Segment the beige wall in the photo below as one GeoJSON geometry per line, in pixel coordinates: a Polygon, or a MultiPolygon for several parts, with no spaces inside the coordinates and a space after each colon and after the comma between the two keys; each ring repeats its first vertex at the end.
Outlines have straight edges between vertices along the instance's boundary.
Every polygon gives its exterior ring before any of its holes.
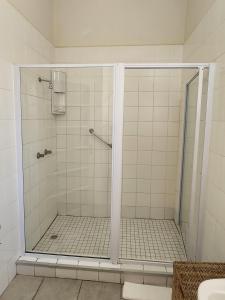
{"type": "Polygon", "coordinates": [[[164,45],[158,46],[135,46],[93,47],[77,47],[59,48],[55,48],[55,63],[113,63],[117,62],[130,63],[143,63],[150,62],[148,63],[171,62],[182,62],[183,46],[179,45],[164,45]]]}
{"type": "Polygon", "coordinates": [[[136,0],[123,0],[122,2],[118,0],[99,0],[93,1],[69,0],[65,1],[61,0],[8,0],[24,17],[50,41],[53,42],[53,35],[55,46],[63,47],[80,46],[101,46],[124,45],[142,45],[165,44],[182,44],[184,40],[184,36],[186,9],[187,0],[176,0],[166,1],[162,0],[142,1],[140,6],[140,1],[136,0]]]}
{"type": "Polygon", "coordinates": [[[207,13],[201,20],[197,20],[199,24],[195,29],[185,43],[184,50],[184,62],[216,62],[216,74],[213,104],[213,117],[210,147],[209,168],[207,182],[207,189],[205,194],[204,227],[202,237],[202,259],[212,261],[225,261],[225,219],[224,215],[225,209],[225,147],[224,139],[225,129],[225,77],[225,44],[224,40],[225,32],[225,0],[216,0],[207,13]]]}
{"type": "Polygon", "coordinates": [[[52,42],[52,35],[53,27],[52,29],[53,15],[53,0],[7,0],[33,25],[33,26],[45,37],[50,41],[52,42]]]}
{"type": "Polygon", "coordinates": [[[215,1],[216,0],[187,0],[187,6],[186,17],[187,15],[186,24],[186,38],[192,33],[195,28],[200,22],[201,20],[210,8],[215,1]]]}
{"type": "Polygon", "coordinates": [[[60,47],[83,46],[101,46],[124,45],[142,45],[165,44],[182,44],[184,40],[185,15],[186,9],[186,0],[172,0],[168,1],[162,0],[122,0],[124,1],[116,0],[90,0],[86,1],[78,0],[54,0],[54,41],[55,45],[60,47]]]}
{"type": "Polygon", "coordinates": [[[185,0],[181,1],[177,0],[167,1],[161,0],[143,1],[141,6],[139,1],[135,0],[124,0],[122,6],[120,1],[103,0],[93,1],[67,0],[66,2],[62,0],[8,0],[24,17],[50,41],[53,42],[53,35],[56,46],[64,47],[79,46],[100,46],[123,45],[177,44],[184,43],[184,35],[189,36],[215,1],[216,0],[185,0]]]}

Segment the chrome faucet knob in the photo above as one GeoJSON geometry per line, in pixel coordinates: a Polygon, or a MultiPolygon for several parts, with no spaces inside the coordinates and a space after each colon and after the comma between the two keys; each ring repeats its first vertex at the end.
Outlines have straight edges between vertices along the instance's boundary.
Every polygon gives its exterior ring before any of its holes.
{"type": "Polygon", "coordinates": [[[45,149],[44,152],[45,155],[52,154],[52,150],[45,149]]]}
{"type": "Polygon", "coordinates": [[[36,156],[38,160],[39,159],[42,158],[46,155],[41,153],[39,151],[36,156]]]}

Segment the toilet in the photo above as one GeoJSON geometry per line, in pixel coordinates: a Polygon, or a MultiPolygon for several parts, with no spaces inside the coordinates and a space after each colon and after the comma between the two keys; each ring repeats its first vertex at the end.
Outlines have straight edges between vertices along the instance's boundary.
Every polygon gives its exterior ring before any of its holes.
{"type": "Polygon", "coordinates": [[[138,284],[129,282],[125,282],[123,288],[122,298],[128,300],[171,300],[172,298],[172,290],[171,288],[155,286],[151,285],[138,284]]]}

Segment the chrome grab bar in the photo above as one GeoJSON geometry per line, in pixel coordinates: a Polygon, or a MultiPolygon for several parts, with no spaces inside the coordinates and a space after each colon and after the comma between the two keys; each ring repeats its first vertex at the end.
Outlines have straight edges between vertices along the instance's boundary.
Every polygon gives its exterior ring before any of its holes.
{"type": "Polygon", "coordinates": [[[90,128],[89,131],[90,134],[94,136],[106,145],[111,148],[112,148],[112,144],[109,143],[104,140],[99,136],[96,134],[95,133],[94,129],[92,128],[90,128]]]}

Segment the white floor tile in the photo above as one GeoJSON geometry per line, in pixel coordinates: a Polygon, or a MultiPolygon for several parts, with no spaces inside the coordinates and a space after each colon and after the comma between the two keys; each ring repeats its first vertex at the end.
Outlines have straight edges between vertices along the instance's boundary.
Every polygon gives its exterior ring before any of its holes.
{"type": "MultiPolygon", "coordinates": [[[[70,255],[86,257],[90,257],[109,258],[110,230],[110,218],[90,217],[58,216],[34,249],[34,252],[59,254],[62,255],[70,255]]],[[[182,260],[186,260],[186,255],[181,235],[175,223],[171,220],[134,219],[121,219],[121,225],[120,258],[151,261],[166,261],[170,262],[182,260]]]]}

